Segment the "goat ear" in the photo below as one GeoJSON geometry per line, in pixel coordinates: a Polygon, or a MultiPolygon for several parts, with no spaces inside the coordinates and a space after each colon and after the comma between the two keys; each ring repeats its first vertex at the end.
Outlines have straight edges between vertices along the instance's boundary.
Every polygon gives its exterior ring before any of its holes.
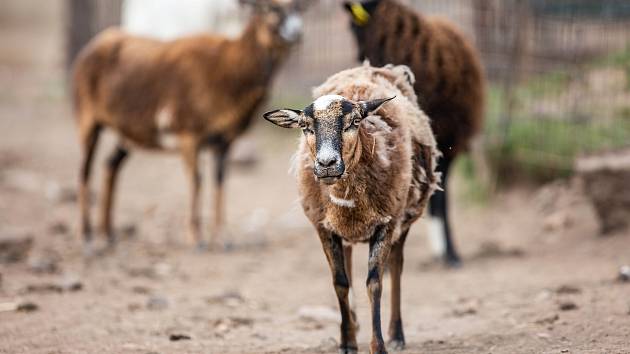
{"type": "Polygon", "coordinates": [[[298,110],[286,109],[281,109],[264,113],[263,117],[270,122],[284,128],[299,128],[299,118],[302,112],[303,111],[298,110]]]}
{"type": "Polygon", "coordinates": [[[367,101],[362,101],[358,102],[361,108],[363,118],[364,117],[366,117],[375,112],[384,104],[389,101],[394,99],[397,96],[393,96],[393,97],[381,99],[375,99],[367,101]]]}

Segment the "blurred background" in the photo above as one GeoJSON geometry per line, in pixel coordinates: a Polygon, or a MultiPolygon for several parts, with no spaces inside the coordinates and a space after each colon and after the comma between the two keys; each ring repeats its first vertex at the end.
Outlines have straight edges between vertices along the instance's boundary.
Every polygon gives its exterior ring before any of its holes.
{"type": "MultiPolygon", "coordinates": [[[[500,184],[517,178],[540,182],[571,175],[574,157],[581,153],[599,151],[628,145],[630,131],[629,122],[630,52],[628,45],[630,34],[630,3],[618,0],[564,0],[556,1],[534,0],[419,0],[406,2],[427,14],[437,14],[455,21],[476,44],[481,52],[486,73],[491,81],[484,148],[500,184]]],[[[204,30],[237,36],[247,20],[247,11],[232,0],[211,1],[189,0],[175,7],[167,0],[151,2],[150,7],[143,0],[77,1],[54,0],[46,2],[7,0],[0,5],[3,48],[1,56],[3,73],[9,79],[21,70],[36,72],[48,81],[49,94],[64,94],[66,72],[79,49],[93,36],[105,27],[121,24],[131,32],[167,39],[204,30]]],[[[310,89],[332,73],[356,64],[353,38],[348,30],[347,14],[339,10],[338,1],[321,0],[309,10],[303,44],[282,69],[272,96],[272,101],[300,106],[310,99],[310,89]]]]}
{"type": "MultiPolygon", "coordinates": [[[[43,352],[47,348],[72,348],[76,352],[147,352],[150,348],[193,353],[213,347],[219,352],[328,352],[336,339],[335,300],[318,242],[300,209],[293,177],[286,172],[299,135],[268,127],[259,118],[236,147],[227,179],[227,220],[234,251],[218,254],[190,254],[183,235],[188,189],[179,157],[141,152],[134,155],[121,175],[115,221],[125,243],[115,256],[87,266],[82,261],[77,227],[76,186],[79,160],[76,130],[70,109],[67,80],[73,58],[86,42],[104,28],[120,25],[134,33],[169,39],[204,30],[236,38],[250,15],[233,0],[1,0],[0,5],[0,239],[26,241],[25,252],[13,262],[0,257],[0,305],[29,300],[39,307],[31,317],[11,313],[0,325],[0,349],[24,348],[25,352],[43,352]],[[67,284],[69,277],[84,289],[70,296],[64,287],[49,292],[32,284],[67,284]],[[194,338],[181,348],[168,335],[181,332],[194,338]],[[70,332],[56,336],[55,330],[78,323],[70,332]],[[97,316],[102,322],[101,328],[92,324],[97,316]]],[[[474,353],[491,346],[504,353],[571,349],[570,353],[606,349],[628,352],[629,287],[620,287],[623,265],[629,263],[630,177],[630,2],[621,0],[402,0],[425,14],[444,16],[457,24],[479,48],[489,84],[485,127],[471,154],[458,159],[455,172],[454,234],[464,256],[464,269],[452,273],[434,265],[427,250],[423,225],[413,229],[407,252],[408,268],[403,301],[408,310],[411,352],[474,353]]],[[[266,108],[283,106],[299,108],[311,101],[310,89],[337,71],[357,65],[355,45],[340,0],[318,0],[305,13],[304,39],[278,74],[266,108]]],[[[103,154],[98,154],[92,189],[98,192],[103,154]]],[[[359,287],[360,320],[367,321],[367,301],[359,287]]],[[[355,261],[363,278],[365,250],[359,247],[355,261]]],[[[204,155],[204,175],[210,175],[209,157],[204,155]]],[[[210,215],[209,201],[204,201],[204,220],[210,215]]],[[[365,343],[369,331],[362,329],[359,340],[365,343]]]]}

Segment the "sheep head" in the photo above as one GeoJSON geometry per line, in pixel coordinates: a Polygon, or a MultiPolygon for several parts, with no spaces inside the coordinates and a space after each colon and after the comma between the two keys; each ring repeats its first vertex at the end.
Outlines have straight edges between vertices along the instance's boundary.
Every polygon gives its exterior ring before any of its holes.
{"type": "Polygon", "coordinates": [[[286,128],[301,128],[310,152],[313,163],[313,172],[318,181],[327,184],[333,184],[343,177],[346,172],[346,164],[357,159],[360,152],[359,130],[362,120],[378,110],[381,106],[396,97],[354,102],[338,95],[325,95],[317,99],[303,110],[283,109],[268,112],[263,115],[265,119],[279,126],[286,128]]]}
{"type": "Polygon", "coordinates": [[[254,14],[260,18],[264,28],[269,34],[287,44],[292,44],[300,40],[303,30],[303,25],[302,14],[311,1],[303,0],[240,0],[240,4],[252,6],[254,14]]]}

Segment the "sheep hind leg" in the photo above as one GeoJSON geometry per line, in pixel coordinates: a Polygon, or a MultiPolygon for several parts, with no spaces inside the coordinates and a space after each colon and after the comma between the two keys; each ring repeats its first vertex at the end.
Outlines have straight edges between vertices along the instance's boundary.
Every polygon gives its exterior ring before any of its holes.
{"type": "Polygon", "coordinates": [[[128,156],[128,150],[119,144],[115,148],[107,160],[103,183],[103,196],[101,208],[101,230],[107,238],[108,246],[112,249],[115,245],[115,234],[113,230],[111,212],[114,201],[115,187],[119,171],[128,156]]]}
{"type": "Polygon", "coordinates": [[[443,258],[446,265],[455,268],[461,266],[461,260],[456,249],[451,232],[448,205],[448,190],[449,192],[448,181],[449,173],[452,162],[452,158],[444,158],[438,160],[437,171],[441,173],[442,183],[442,191],[436,191],[432,196],[429,202],[429,212],[430,216],[429,223],[429,235],[432,248],[435,255],[443,258]]]}
{"type": "Polygon", "coordinates": [[[395,350],[403,350],[405,346],[405,341],[401,316],[401,276],[403,269],[403,253],[404,245],[409,229],[405,229],[401,234],[400,238],[392,247],[391,253],[389,257],[389,267],[391,279],[392,292],[391,299],[391,316],[389,326],[389,347],[395,350]]]}
{"type": "Polygon", "coordinates": [[[348,297],[349,293],[350,285],[349,279],[346,273],[346,262],[344,259],[345,250],[342,245],[341,238],[325,230],[318,230],[319,237],[331,271],[333,279],[333,283],[338,300],[341,317],[339,354],[356,354],[358,350],[356,339],[356,322],[353,316],[348,297]]]}
{"type": "Polygon", "coordinates": [[[383,354],[387,353],[382,335],[381,324],[381,309],[382,279],[385,266],[389,256],[391,246],[386,239],[389,234],[387,226],[383,225],[378,227],[370,239],[369,248],[368,275],[366,283],[372,318],[372,337],[370,345],[370,354],[383,354]]]}
{"type": "Polygon", "coordinates": [[[80,140],[82,151],[80,170],[79,183],[78,199],[80,211],[80,230],[84,243],[84,256],[89,257],[93,256],[92,234],[92,230],[90,218],[90,190],[89,185],[94,156],[102,126],[92,123],[85,127],[80,127],[80,140]]]}
{"type": "Polygon", "coordinates": [[[215,180],[214,197],[214,219],[213,228],[211,231],[211,244],[213,247],[228,248],[229,244],[224,239],[224,226],[225,222],[224,215],[224,185],[227,163],[227,158],[229,150],[229,144],[221,143],[216,147],[215,154],[215,180]]]}

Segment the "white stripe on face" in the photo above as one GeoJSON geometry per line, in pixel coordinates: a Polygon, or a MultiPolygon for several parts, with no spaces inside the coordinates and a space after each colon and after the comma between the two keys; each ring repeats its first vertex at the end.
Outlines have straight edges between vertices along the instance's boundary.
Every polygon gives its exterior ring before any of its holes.
{"type": "Polygon", "coordinates": [[[345,99],[345,98],[339,95],[326,95],[318,98],[313,102],[313,106],[314,110],[324,110],[328,108],[333,102],[346,100],[345,99]]]}

